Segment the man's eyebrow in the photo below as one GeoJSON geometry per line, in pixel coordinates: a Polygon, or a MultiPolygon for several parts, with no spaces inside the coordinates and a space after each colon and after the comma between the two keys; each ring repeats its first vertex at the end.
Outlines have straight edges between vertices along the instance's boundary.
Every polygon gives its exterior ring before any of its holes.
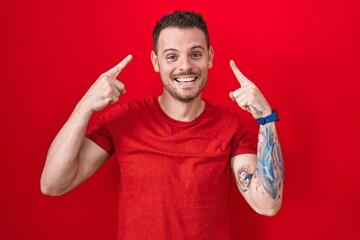
{"type": "Polygon", "coordinates": [[[166,49],[162,52],[163,54],[169,51],[178,52],[178,50],[173,48],[170,48],[166,49]]]}
{"type": "Polygon", "coordinates": [[[196,45],[190,48],[190,50],[193,50],[199,48],[203,50],[204,50],[206,49],[202,46],[200,45],[196,45]]]}
{"type": "MultiPolygon", "coordinates": [[[[170,51],[171,52],[176,52],[180,51],[174,48],[169,48],[167,49],[166,49],[161,53],[165,54],[165,53],[170,51]]],[[[194,45],[196,46],[193,46],[189,49],[192,50],[197,49],[199,48],[205,51],[205,48],[203,46],[199,45],[194,45]]]]}

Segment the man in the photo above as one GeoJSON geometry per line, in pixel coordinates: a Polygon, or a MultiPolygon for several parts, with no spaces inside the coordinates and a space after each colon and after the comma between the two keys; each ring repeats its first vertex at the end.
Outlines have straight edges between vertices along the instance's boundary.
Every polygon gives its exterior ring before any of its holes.
{"type": "Polygon", "coordinates": [[[227,212],[231,169],[241,193],[252,208],[260,214],[272,216],[280,209],[283,189],[283,161],[274,123],[277,117],[257,87],[240,72],[233,61],[229,63],[241,87],[230,93],[230,97],[243,109],[249,112],[260,124],[257,153],[254,141],[250,138],[244,124],[236,114],[213,105],[201,98],[201,93],[207,82],[208,71],[212,66],[214,51],[210,44],[206,24],[200,15],[193,12],[183,11],[177,11],[163,17],[157,24],[153,32],[154,50],[151,54],[151,60],[155,71],[159,73],[164,86],[163,95],[118,104],[100,118],[95,126],[86,133],[92,112],[101,110],[111,103],[116,103],[125,90],[125,85],[116,79],[121,71],[132,59],[131,54],[113,68],[101,75],[79,102],[70,117],[56,137],[50,147],[41,180],[41,189],[44,194],[58,196],[71,190],[91,176],[112,154],[116,155],[120,170],[119,199],[119,218],[118,239],[229,239],[229,222],[227,212]]]}

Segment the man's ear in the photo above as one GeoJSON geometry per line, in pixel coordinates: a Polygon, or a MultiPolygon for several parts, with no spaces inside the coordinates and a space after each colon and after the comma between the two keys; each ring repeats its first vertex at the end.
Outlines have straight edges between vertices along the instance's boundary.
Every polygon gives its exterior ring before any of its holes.
{"type": "Polygon", "coordinates": [[[210,46],[209,51],[209,56],[208,69],[211,69],[213,65],[214,54],[214,50],[213,50],[212,46],[210,46]]]}
{"type": "Polygon", "coordinates": [[[158,57],[153,50],[152,52],[151,50],[151,61],[155,72],[159,72],[159,68],[158,57]]]}

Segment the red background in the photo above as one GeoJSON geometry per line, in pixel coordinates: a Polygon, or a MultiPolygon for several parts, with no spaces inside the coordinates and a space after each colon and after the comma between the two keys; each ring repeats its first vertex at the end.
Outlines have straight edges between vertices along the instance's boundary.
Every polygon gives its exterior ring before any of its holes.
{"type": "Polygon", "coordinates": [[[158,74],[154,73],[150,61],[152,46],[151,32],[156,20],[175,9],[190,9],[201,12],[207,21],[215,54],[214,67],[210,72],[209,82],[203,96],[216,104],[233,109],[246,118],[253,129],[257,128],[256,124],[228,98],[228,92],[237,88],[238,84],[229,67],[229,60],[234,59],[242,72],[258,85],[273,107],[277,108],[281,118],[277,125],[285,159],[286,175],[283,207],[276,217],[270,218],[257,215],[246,204],[237,191],[231,194],[232,235],[237,239],[359,239],[359,184],[357,178],[359,171],[359,106],[357,82],[360,78],[359,58],[360,54],[360,3],[356,0],[235,1],[183,0],[129,1],[16,1],[2,0],[0,4],[0,74],[1,133],[0,156],[0,239],[115,239],[117,218],[116,193],[117,164],[112,158],[89,180],[71,193],[58,198],[47,197],[40,194],[39,181],[48,148],[52,140],[78,101],[100,74],[116,64],[130,52],[135,58],[120,76],[128,91],[121,101],[162,93],[158,74]]]}

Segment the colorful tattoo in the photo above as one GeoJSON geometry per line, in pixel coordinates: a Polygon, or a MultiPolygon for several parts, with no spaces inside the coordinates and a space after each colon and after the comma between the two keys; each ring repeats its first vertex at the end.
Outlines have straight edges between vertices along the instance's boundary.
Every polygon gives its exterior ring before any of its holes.
{"type": "Polygon", "coordinates": [[[252,173],[250,165],[248,165],[244,164],[243,166],[238,169],[237,174],[237,181],[236,181],[239,188],[244,192],[246,192],[248,189],[250,185],[252,177],[253,177],[253,173],[252,173]]]}
{"type": "Polygon", "coordinates": [[[259,132],[258,155],[258,163],[255,175],[254,177],[258,180],[257,185],[257,191],[259,188],[259,182],[264,190],[273,200],[277,197],[279,190],[282,186],[284,175],[284,170],[283,159],[281,149],[277,137],[275,130],[271,129],[270,124],[262,125],[259,132]]]}

